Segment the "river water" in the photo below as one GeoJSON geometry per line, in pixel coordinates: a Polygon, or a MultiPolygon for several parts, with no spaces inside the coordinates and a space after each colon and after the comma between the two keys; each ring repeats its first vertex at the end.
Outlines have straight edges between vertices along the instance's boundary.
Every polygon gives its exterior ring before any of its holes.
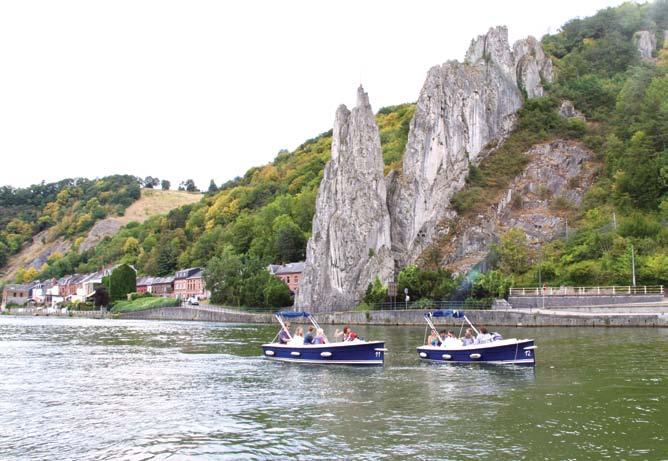
{"type": "Polygon", "coordinates": [[[0,317],[0,322],[0,459],[60,459],[77,460],[100,459],[490,459],[501,460],[578,459],[668,459],[668,329],[501,329],[504,336],[535,337],[538,344],[536,368],[419,364],[415,348],[423,340],[424,328],[368,327],[357,330],[370,339],[386,339],[386,366],[369,369],[278,364],[261,358],[259,345],[273,338],[276,327],[211,323],[0,317]]]}

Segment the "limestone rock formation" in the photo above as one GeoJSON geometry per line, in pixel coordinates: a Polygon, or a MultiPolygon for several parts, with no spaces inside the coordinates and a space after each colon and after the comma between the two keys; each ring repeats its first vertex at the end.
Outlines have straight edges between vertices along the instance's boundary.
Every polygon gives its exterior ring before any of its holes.
{"type": "Polygon", "coordinates": [[[552,61],[545,54],[540,43],[532,36],[516,42],[513,47],[513,54],[517,76],[517,82],[519,87],[524,90],[528,98],[531,98],[543,96],[543,89],[542,85],[543,81],[548,82],[552,82],[553,76],[552,61]]]}
{"type": "Polygon", "coordinates": [[[454,236],[442,250],[444,254],[442,264],[457,273],[466,273],[474,266],[484,261],[492,245],[497,242],[499,236],[514,227],[521,228],[526,234],[530,243],[537,245],[565,234],[567,225],[563,207],[578,205],[594,179],[594,168],[585,168],[586,163],[593,158],[593,153],[576,142],[557,140],[553,142],[536,145],[527,152],[530,161],[521,174],[516,177],[498,203],[482,214],[465,218],[457,218],[453,224],[454,236]]]}
{"type": "Polygon", "coordinates": [[[369,282],[378,277],[384,283],[393,280],[394,272],[390,238],[390,217],[388,212],[383,162],[378,128],[367,95],[361,86],[358,90],[356,107],[350,111],[343,105],[338,108],[333,129],[332,156],[324,171],[324,176],[319,189],[312,229],[312,236],[308,243],[305,269],[295,301],[295,306],[316,311],[326,311],[350,307],[362,297],[369,282]]]}
{"type": "Polygon", "coordinates": [[[414,260],[433,239],[437,223],[455,214],[449,206],[451,197],[463,187],[470,163],[479,163],[487,145],[492,141],[501,141],[512,129],[516,113],[523,104],[523,90],[528,98],[543,95],[542,81],[552,81],[552,65],[536,40],[531,37],[517,42],[511,51],[506,27],[497,27],[472,42],[464,63],[452,61],[430,69],[417,102],[416,112],[411,124],[406,150],[404,154],[402,174],[389,177],[389,208],[392,219],[392,240],[395,259],[402,265],[414,260]]]}
{"type": "Polygon", "coordinates": [[[656,39],[655,34],[649,31],[639,31],[634,34],[634,40],[636,44],[638,51],[642,59],[651,59],[654,51],[656,47],[656,39]]]}
{"type": "Polygon", "coordinates": [[[560,106],[559,115],[565,118],[576,118],[584,121],[585,119],[584,114],[583,114],[575,108],[572,102],[567,100],[563,100],[560,106]]]}

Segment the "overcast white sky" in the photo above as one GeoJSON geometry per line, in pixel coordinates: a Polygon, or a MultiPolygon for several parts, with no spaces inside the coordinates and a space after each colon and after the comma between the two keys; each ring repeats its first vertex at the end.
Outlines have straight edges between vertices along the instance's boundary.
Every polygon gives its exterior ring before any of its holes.
{"type": "Polygon", "coordinates": [[[305,140],[331,128],[336,107],[341,103],[354,104],[356,87],[362,81],[374,108],[416,100],[428,68],[451,59],[462,59],[471,39],[496,24],[508,25],[511,42],[530,34],[538,37],[557,30],[567,19],[586,16],[621,0],[499,1],[235,1],[65,1],[3,0],[0,9],[0,184],[20,186],[78,176],[95,177],[118,173],[167,178],[174,184],[191,177],[204,189],[212,178],[217,184],[242,174],[250,167],[270,162],[281,148],[293,149],[305,140]]]}

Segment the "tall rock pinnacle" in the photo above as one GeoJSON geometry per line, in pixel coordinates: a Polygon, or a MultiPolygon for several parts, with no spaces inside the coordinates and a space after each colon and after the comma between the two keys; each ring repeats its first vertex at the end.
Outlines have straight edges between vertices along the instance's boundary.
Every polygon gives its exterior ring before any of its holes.
{"type": "Polygon", "coordinates": [[[306,265],[295,301],[295,307],[307,308],[316,312],[348,308],[362,297],[369,282],[378,277],[384,284],[393,279],[394,263],[391,252],[390,225],[379,133],[367,94],[360,85],[357,94],[357,106],[350,111],[342,104],[336,111],[332,142],[332,156],[325,169],[316,203],[316,213],[313,221],[312,234],[307,246],[306,265]]]}
{"type": "Polygon", "coordinates": [[[416,111],[412,121],[403,160],[403,173],[389,178],[389,206],[392,222],[392,241],[396,260],[402,265],[415,260],[421,252],[434,239],[437,224],[455,213],[449,205],[453,195],[463,187],[470,163],[478,163],[486,145],[491,141],[502,140],[512,129],[516,113],[523,105],[523,94],[530,98],[543,95],[541,83],[552,79],[552,66],[539,44],[533,37],[518,41],[511,51],[506,27],[494,27],[487,34],[472,41],[464,63],[452,61],[430,69],[418,99],[416,111]]]}

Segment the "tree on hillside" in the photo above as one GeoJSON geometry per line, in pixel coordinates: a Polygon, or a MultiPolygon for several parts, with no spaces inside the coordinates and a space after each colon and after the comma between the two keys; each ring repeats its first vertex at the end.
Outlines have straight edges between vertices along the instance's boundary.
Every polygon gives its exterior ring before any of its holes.
{"type": "Polygon", "coordinates": [[[212,294],[211,298],[213,302],[240,305],[241,301],[240,293],[242,278],[241,279],[243,265],[239,257],[228,247],[223,252],[221,256],[213,257],[207,266],[204,275],[207,288],[212,294]]]}
{"type": "Polygon", "coordinates": [[[161,189],[164,190],[169,190],[171,186],[171,184],[169,180],[163,179],[161,182],[161,189]]]}
{"type": "Polygon", "coordinates": [[[148,176],[143,180],[143,186],[146,188],[152,188],[156,187],[160,184],[160,180],[156,177],[148,176]]]}
{"type": "Polygon", "coordinates": [[[274,222],[273,228],[275,236],[275,253],[278,259],[277,262],[286,263],[299,261],[303,259],[305,255],[306,238],[301,230],[288,215],[283,215],[276,218],[274,222]]]}
{"type": "Polygon", "coordinates": [[[210,184],[208,189],[208,193],[214,193],[218,191],[218,188],[215,183],[213,179],[211,179],[210,184]]]}
{"type": "Polygon", "coordinates": [[[532,252],[527,237],[524,231],[518,228],[513,228],[502,236],[499,243],[494,248],[499,257],[499,266],[502,271],[507,274],[515,273],[520,274],[524,273],[530,268],[532,252]]]}
{"type": "Polygon", "coordinates": [[[182,191],[193,192],[199,192],[193,180],[192,179],[188,179],[180,183],[178,190],[182,191]]]}

